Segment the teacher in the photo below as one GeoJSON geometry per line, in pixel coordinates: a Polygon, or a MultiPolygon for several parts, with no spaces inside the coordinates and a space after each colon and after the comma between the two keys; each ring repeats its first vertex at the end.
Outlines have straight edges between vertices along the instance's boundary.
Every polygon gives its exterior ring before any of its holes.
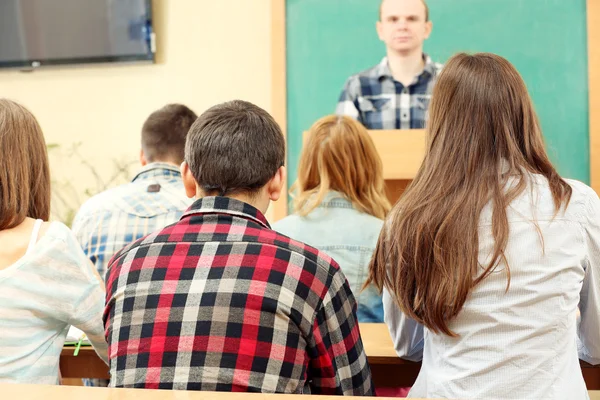
{"type": "Polygon", "coordinates": [[[358,120],[368,129],[421,129],[425,127],[426,113],[435,80],[443,65],[434,62],[423,51],[423,43],[431,35],[432,23],[429,19],[429,10],[425,0],[383,0],[380,5],[380,17],[376,24],[378,36],[386,45],[387,55],[376,66],[352,76],[347,80],[337,105],[336,114],[349,116],[358,120]]]}

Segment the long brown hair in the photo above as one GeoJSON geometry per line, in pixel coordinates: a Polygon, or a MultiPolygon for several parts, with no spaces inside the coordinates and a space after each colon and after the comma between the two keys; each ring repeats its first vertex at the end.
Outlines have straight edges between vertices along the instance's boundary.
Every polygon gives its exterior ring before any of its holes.
{"type": "Polygon", "coordinates": [[[529,174],[542,174],[548,181],[557,213],[569,203],[572,189],[556,172],[546,154],[538,120],[524,82],[515,68],[504,58],[491,54],[458,54],[448,61],[438,79],[433,93],[429,111],[427,151],[423,162],[415,178],[390,214],[371,263],[369,280],[379,288],[389,290],[404,313],[434,332],[455,336],[447,324],[460,312],[472,288],[487,277],[499,263],[504,263],[508,276],[506,291],[510,284],[510,271],[504,252],[510,234],[506,210],[511,202],[525,190],[529,174]],[[478,263],[479,242],[478,227],[481,211],[488,202],[492,207],[492,233],[495,243],[491,260],[486,266],[478,263]]]}
{"type": "Polygon", "coordinates": [[[304,217],[320,204],[329,190],[341,192],[360,211],[384,219],[391,207],[386,195],[382,163],[371,138],[366,130],[361,124],[349,117],[330,115],[322,118],[315,122],[308,132],[309,136],[301,155],[298,170],[298,178],[290,190],[295,193],[294,204],[295,212],[304,217]]]}
{"type": "Polygon", "coordinates": [[[35,117],[24,107],[10,100],[0,99],[0,230],[12,228],[22,223],[26,217],[48,221],[50,210],[50,179],[47,152],[42,131],[35,117]]]}

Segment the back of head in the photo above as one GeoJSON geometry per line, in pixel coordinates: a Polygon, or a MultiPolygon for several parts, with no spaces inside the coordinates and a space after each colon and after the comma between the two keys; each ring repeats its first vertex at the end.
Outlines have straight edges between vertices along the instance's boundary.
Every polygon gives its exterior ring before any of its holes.
{"type": "Polygon", "coordinates": [[[148,117],[143,126],[142,131],[142,148],[145,157],[148,162],[170,162],[179,164],[183,161],[186,137],[191,126],[198,117],[192,110],[185,106],[180,104],[169,104],[154,112],[148,117]]]}
{"type": "Polygon", "coordinates": [[[0,99],[0,230],[12,228],[20,224],[27,217],[37,219],[48,220],[50,211],[50,179],[46,145],[41,129],[34,115],[24,107],[10,100],[0,99]]]}
{"type": "Polygon", "coordinates": [[[349,117],[332,115],[322,118],[313,124],[309,131],[309,136],[300,158],[297,181],[292,189],[296,192],[295,205],[295,212],[301,215],[306,215],[320,204],[327,192],[331,190],[341,192],[358,210],[383,219],[391,207],[385,192],[382,163],[374,144],[367,131],[360,123],[349,117]]]}
{"type": "Polygon", "coordinates": [[[285,158],[285,143],[281,129],[269,113],[254,104],[244,101],[236,100],[214,106],[203,113],[192,126],[188,135],[185,150],[185,159],[196,182],[206,195],[219,195],[223,196],[242,194],[252,195],[264,187],[284,164],[285,158]]]}
{"type": "Polygon", "coordinates": [[[449,60],[439,77],[433,92],[429,111],[427,152],[424,161],[413,182],[392,211],[388,226],[388,243],[382,238],[371,268],[371,278],[379,287],[386,286],[392,291],[404,312],[434,331],[449,334],[448,321],[459,313],[471,289],[490,274],[499,263],[504,263],[508,274],[507,290],[510,283],[510,270],[503,252],[508,242],[509,229],[506,209],[511,202],[526,189],[529,174],[540,174],[548,180],[557,212],[569,203],[571,188],[556,172],[546,154],[538,120],[524,82],[515,68],[504,58],[491,54],[458,54],[449,60]],[[479,243],[478,228],[481,211],[488,202],[492,207],[492,231],[495,244],[491,260],[480,272],[478,261],[479,243]],[[385,264],[389,262],[392,268],[386,271],[385,264]]]}

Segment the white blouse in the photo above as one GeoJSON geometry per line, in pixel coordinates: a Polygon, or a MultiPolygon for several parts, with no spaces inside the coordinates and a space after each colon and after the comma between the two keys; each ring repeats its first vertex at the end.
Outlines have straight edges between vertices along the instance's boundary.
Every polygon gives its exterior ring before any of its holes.
{"type": "MultiPolygon", "coordinates": [[[[506,252],[511,278],[509,291],[505,293],[507,278],[504,264],[473,289],[460,313],[448,326],[460,336],[456,338],[431,332],[404,316],[387,290],[383,295],[385,316],[398,356],[410,360],[422,360],[422,369],[408,397],[512,399],[589,399],[579,364],[579,359],[595,364],[600,363],[600,201],[593,190],[580,182],[568,180],[574,191],[569,206],[554,217],[555,209],[547,181],[542,176],[533,176],[527,189],[512,202],[507,212],[510,230],[506,252]],[[542,240],[532,221],[536,221],[543,236],[542,240]]],[[[479,229],[480,262],[485,266],[493,250],[494,243],[491,232],[491,207],[487,206],[481,214],[479,229]]]]}

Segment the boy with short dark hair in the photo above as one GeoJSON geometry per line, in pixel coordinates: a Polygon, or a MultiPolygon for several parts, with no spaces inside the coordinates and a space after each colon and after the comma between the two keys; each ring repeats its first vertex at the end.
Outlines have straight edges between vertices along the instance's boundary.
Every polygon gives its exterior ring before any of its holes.
{"type": "Polygon", "coordinates": [[[117,254],[111,262],[107,278],[107,306],[105,314],[112,386],[230,391],[370,395],[374,392],[371,375],[357,325],[356,303],[344,276],[336,262],[318,250],[272,231],[264,215],[271,200],[277,200],[285,183],[285,144],[280,128],[266,111],[248,102],[234,101],[212,107],[199,117],[188,133],[182,175],[187,196],[198,198],[178,222],[137,242],[117,254]]]}

